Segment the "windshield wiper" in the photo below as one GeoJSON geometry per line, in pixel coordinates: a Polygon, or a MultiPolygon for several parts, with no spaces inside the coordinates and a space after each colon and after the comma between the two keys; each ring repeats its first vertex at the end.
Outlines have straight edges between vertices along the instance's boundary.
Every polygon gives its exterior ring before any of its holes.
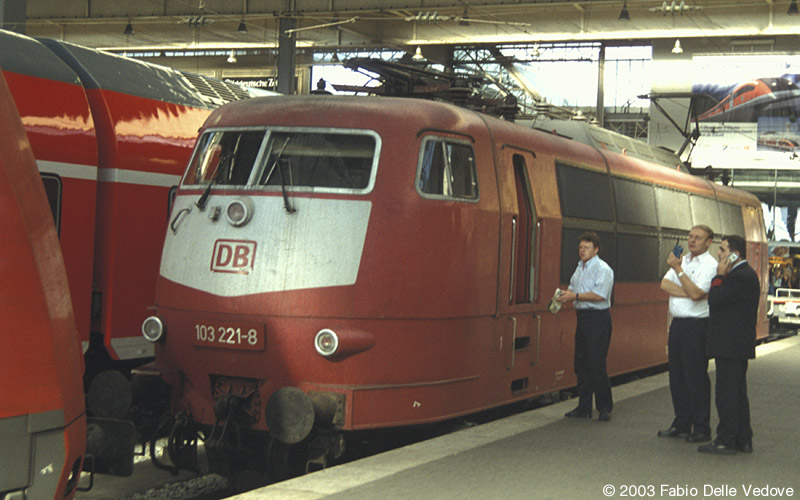
{"type": "Polygon", "coordinates": [[[285,179],[283,171],[283,165],[285,164],[287,168],[289,177],[290,185],[294,186],[291,179],[291,167],[290,163],[288,159],[280,159],[281,165],[279,167],[279,171],[281,179],[282,194],[284,201],[284,207],[287,212],[291,214],[296,212],[296,210],[291,204],[287,194],[286,185],[285,179]]]}
{"type": "Polygon", "coordinates": [[[200,197],[195,204],[201,212],[205,210],[210,193],[213,186],[218,180],[221,174],[224,170],[224,168],[219,168],[226,162],[232,158],[233,154],[229,152],[229,154],[221,156],[215,174],[210,181],[203,192],[200,197]]]}
{"type": "Polygon", "coordinates": [[[291,167],[289,164],[288,160],[282,159],[282,154],[291,138],[287,136],[285,140],[277,154],[273,163],[263,183],[264,185],[268,185],[271,178],[276,168],[278,168],[281,181],[281,185],[284,202],[284,207],[287,212],[291,214],[296,212],[296,210],[291,204],[287,196],[285,177],[283,171],[283,167],[279,164],[283,163],[289,166],[289,170],[290,184],[291,182],[291,167]]]}

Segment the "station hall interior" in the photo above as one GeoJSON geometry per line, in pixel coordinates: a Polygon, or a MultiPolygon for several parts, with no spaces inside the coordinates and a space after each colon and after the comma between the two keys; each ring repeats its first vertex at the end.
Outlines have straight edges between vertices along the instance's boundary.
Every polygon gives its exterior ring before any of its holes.
{"type": "Polygon", "coordinates": [[[394,0],[241,0],[165,0],[134,2],[0,0],[0,26],[33,37],[51,38],[283,94],[307,94],[321,86],[326,92],[352,94],[352,89],[379,86],[378,75],[362,68],[348,69],[346,62],[357,57],[399,62],[435,72],[478,75],[485,84],[481,91],[501,99],[512,95],[520,117],[552,116],[589,121],[605,128],[681,154],[682,169],[755,194],[763,203],[768,240],[792,243],[800,239],[800,224],[794,224],[799,206],[800,126],[796,119],[800,106],[800,43],[797,0],[612,0],[565,1],[425,0],[411,4],[394,0]],[[741,112],[718,113],[736,93],[741,112]]]}
{"type": "MultiPolygon", "coordinates": [[[[666,170],[647,170],[647,175],[635,172],[636,161],[624,156],[604,155],[603,149],[638,159],[649,153],[654,160],[659,160],[653,149],[661,148],[680,160],[665,166],[753,194],[761,201],[764,215],[763,233],[755,201],[734,190],[717,190],[722,216],[717,219],[725,227],[725,214],[751,214],[745,230],[744,219],[740,230],[757,235],[758,260],[764,263],[760,271],[767,270],[762,234],[766,234],[770,252],[769,264],[800,270],[800,32],[797,0],[416,0],[415,2],[401,2],[397,0],[138,0],[134,2],[121,2],[119,0],[60,0],[58,3],[44,0],[0,0],[0,28],[38,39],[49,39],[99,50],[127,59],[148,62],[254,89],[253,92],[274,95],[326,93],[348,95],[354,93],[443,99],[445,95],[457,103],[473,105],[469,97],[479,93],[487,102],[494,102],[501,118],[542,129],[537,125],[552,119],[592,125],[607,134],[603,142],[594,145],[603,157],[611,180],[623,185],[625,175],[639,175],[638,180],[673,173],[666,170]],[[617,175],[612,180],[613,162],[608,157],[617,158],[624,168],[617,166],[617,175]],[[639,150],[633,138],[650,146],[639,150]]],[[[358,403],[369,410],[358,414],[352,408],[356,389],[348,393],[349,401],[341,393],[322,396],[322,401],[335,409],[325,415],[328,421],[322,423],[343,427],[345,401],[348,401],[348,425],[359,424],[353,414],[370,424],[388,426],[411,422],[392,414],[393,409],[382,406],[380,389],[390,393],[408,382],[409,387],[423,387],[427,404],[423,410],[438,419],[443,415],[434,404],[429,411],[427,401],[444,400],[435,396],[446,391],[458,395],[449,383],[500,385],[513,398],[522,398],[529,390],[544,392],[545,383],[536,379],[540,372],[552,378],[551,387],[566,386],[571,376],[572,346],[569,344],[572,316],[557,319],[554,314],[543,313],[549,294],[538,296],[539,271],[545,278],[540,282],[548,284],[547,292],[569,280],[563,270],[570,272],[576,259],[562,249],[560,241],[567,241],[562,235],[577,235],[579,225],[586,218],[576,210],[563,225],[564,204],[555,208],[558,202],[568,197],[554,194],[553,210],[544,217],[547,231],[559,232],[562,236],[558,244],[546,245],[540,254],[539,246],[530,245],[524,253],[516,250],[526,245],[517,245],[517,217],[510,216],[508,228],[504,225],[495,232],[502,239],[500,252],[494,241],[488,242],[480,254],[468,246],[479,238],[472,238],[472,231],[460,241],[443,233],[441,240],[449,245],[437,254],[445,256],[453,244],[473,254],[459,264],[463,269],[479,270],[475,283],[492,282],[481,303],[476,292],[483,286],[460,286],[469,300],[453,300],[445,308],[433,300],[423,300],[427,296],[413,293],[417,288],[385,287],[393,293],[381,298],[376,319],[369,316],[367,320],[380,324],[385,337],[396,344],[409,368],[398,362],[396,372],[410,377],[384,385],[381,373],[373,380],[366,378],[365,389],[357,396],[365,398],[358,403]],[[478,369],[464,377],[460,371],[452,376],[445,372],[452,367],[430,362],[427,373],[421,373],[413,354],[405,353],[420,351],[414,344],[423,339],[430,343],[430,338],[447,348],[448,358],[472,370],[471,362],[478,369]],[[485,328],[484,324],[490,325],[492,336],[463,343],[470,348],[466,355],[449,356],[450,349],[460,347],[453,338],[460,342],[469,336],[460,336],[461,304],[486,303],[486,313],[468,312],[483,323],[469,329],[485,328]],[[405,323],[404,308],[423,318],[426,326],[414,331],[410,342],[393,335],[395,328],[411,331],[405,323]],[[448,331],[448,336],[425,335],[445,322],[457,325],[448,331]],[[492,256],[491,280],[484,279],[487,267],[480,260],[483,255],[492,256]],[[392,297],[407,296],[410,304],[393,304],[392,297]],[[546,255],[548,265],[532,266],[539,255],[546,255]],[[398,326],[385,327],[387,318],[401,319],[398,326]],[[481,357],[492,349],[491,367],[481,357]],[[383,308],[386,303],[394,307],[388,314],[383,308]],[[561,258],[562,275],[558,276],[558,259],[561,258]],[[540,362],[540,338],[542,341],[542,362],[540,362]]],[[[574,405],[574,401],[559,401],[544,412],[515,418],[512,428],[485,427],[472,432],[469,438],[458,445],[475,443],[475,448],[437,448],[441,453],[424,462],[415,462],[409,456],[417,453],[417,450],[401,449],[387,461],[355,466],[351,477],[367,480],[360,494],[351,495],[349,479],[337,475],[325,485],[340,488],[335,490],[313,490],[309,483],[278,485],[274,496],[249,496],[248,498],[374,498],[380,494],[372,488],[389,488],[387,491],[397,491],[411,484],[416,489],[404,496],[384,495],[385,498],[423,498],[430,483],[447,476],[452,467],[468,476],[458,480],[454,490],[459,495],[450,498],[468,498],[470,493],[483,499],[504,490],[493,489],[491,494],[469,490],[476,471],[487,463],[498,467],[506,467],[502,458],[525,455],[545,465],[544,481],[550,489],[546,493],[557,499],[565,485],[571,485],[575,478],[561,464],[570,463],[577,454],[574,452],[598,434],[587,425],[601,425],[592,419],[581,420],[575,428],[573,419],[564,419],[566,405],[574,405]],[[555,452],[545,461],[529,452],[536,445],[550,446],[555,452]],[[557,467],[568,476],[554,474],[547,467],[557,467]],[[522,445],[511,454],[506,446],[522,445]],[[290,489],[296,490],[298,497],[289,496],[290,489]],[[404,480],[399,484],[387,484],[387,481],[404,480]]],[[[193,365],[181,373],[177,363],[164,372],[180,382],[173,386],[192,387],[171,401],[168,390],[165,400],[171,406],[180,397],[190,406],[202,400],[202,405],[211,400],[193,390],[201,385],[193,380],[201,380],[209,384],[207,394],[240,397],[226,399],[232,402],[226,410],[224,428],[235,419],[243,394],[258,395],[260,379],[242,377],[241,373],[219,375],[196,360],[213,359],[211,354],[192,360],[184,353],[212,349],[207,332],[221,327],[225,333],[235,329],[222,321],[213,323],[202,318],[210,310],[202,300],[197,307],[198,319],[188,318],[187,305],[195,297],[224,297],[220,289],[213,289],[217,281],[196,285],[203,278],[190,264],[207,273],[246,275],[243,273],[225,267],[234,253],[233,247],[223,245],[232,242],[208,230],[202,243],[208,245],[211,266],[208,259],[185,259],[185,247],[179,246],[191,241],[189,222],[210,226],[222,221],[218,226],[233,232],[240,220],[244,226],[250,219],[244,216],[253,212],[252,206],[234,199],[227,205],[226,212],[231,207],[241,206],[241,220],[220,219],[223,200],[234,196],[223,193],[223,189],[215,192],[217,206],[210,206],[208,212],[201,214],[218,175],[210,171],[201,195],[189,189],[179,199],[178,209],[171,219],[159,214],[159,221],[165,225],[162,235],[166,232],[178,251],[170,254],[181,264],[191,260],[185,267],[174,266],[175,274],[185,278],[185,283],[172,278],[170,264],[155,268],[159,287],[186,289],[180,299],[168,298],[162,302],[162,310],[176,314],[164,322],[157,315],[135,324],[136,340],[143,341],[151,350],[162,349],[160,355],[171,364],[175,360],[189,360],[193,365]],[[190,342],[180,343],[181,337],[171,333],[170,351],[167,351],[163,325],[171,321],[172,332],[180,331],[180,328],[195,338],[190,342]],[[156,338],[150,338],[145,324],[156,325],[156,338]],[[183,219],[195,206],[200,208],[192,215],[193,219],[183,219]],[[179,241],[175,235],[184,223],[179,241]],[[160,347],[151,347],[161,340],[160,347]],[[171,305],[169,299],[180,305],[171,305]]],[[[775,411],[776,402],[792,388],[790,375],[798,371],[797,354],[800,348],[795,325],[790,328],[794,336],[781,346],[762,345],[757,364],[753,363],[754,417],[768,429],[758,437],[756,459],[761,461],[751,468],[753,456],[747,453],[741,462],[751,475],[741,475],[741,469],[719,466],[716,462],[703,462],[686,484],[702,487],[708,480],[733,482],[742,481],[760,485],[768,483],[786,488],[787,457],[797,456],[800,447],[794,446],[794,440],[785,438],[795,431],[789,423],[792,419],[786,416],[797,413],[799,398],[789,398],[789,403],[775,411]]],[[[666,472],[677,478],[689,461],[699,461],[696,447],[686,448],[685,443],[665,443],[655,433],[670,411],[666,376],[644,377],[635,387],[615,388],[615,397],[620,404],[615,411],[614,428],[603,438],[598,455],[586,455],[590,463],[607,465],[609,468],[625,472],[624,479],[632,483],[634,472],[642,477],[664,464],[666,472]],[[641,436],[650,436],[643,446],[641,436]]],[[[327,260],[309,258],[341,273],[332,273],[337,282],[315,282],[310,286],[298,279],[299,286],[282,276],[279,291],[293,293],[299,290],[297,304],[320,307],[320,324],[334,316],[337,321],[350,315],[366,323],[366,315],[335,311],[332,314],[319,305],[329,306],[325,303],[327,293],[334,288],[353,285],[357,280],[344,272],[358,276],[362,249],[366,247],[369,212],[366,203],[353,203],[360,211],[347,212],[355,228],[347,231],[333,224],[313,226],[307,233],[309,241],[320,242],[312,250],[345,256],[348,267],[327,260]],[[353,244],[356,250],[332,253],[317,228],[324,227],[332,235],[357,233],[361,239],[353,244]],[[303,298],[305,292],[310,299],[303,298]]],[[[625,278],[620,272],[621,293],[614,299],[633,307],[617,309],[623,319],[615,324],[616,344],[625,347],[625,362],[642,363],[648,353],[659,359],[666,355],[665,343],[653,337],[638,335],[641,329],[658,335],[666,335],[659,311],[666,317],[666,298],[656,286],[664,271],[647,280],[636,274],[638,266],[627,266],[632,271],[625,278]],[[652,349],[636,349],[639,344],[652,349]]],[[[266,322],[254,326],[247,321],[236,323],[247,332],[246,340],[241,334],[237,337],[237,349],[246,342],[259,354],[258,363],[253,363],[257,376],[267,380],[280,370],[295,376],[292,363],[301,364],[300,356],[266,358],[274,353],[283,354],[280,349],[272,349],[288,339],[295,339],[291,314],[269,326],[270,351],[267,348],[266,322]],[[278,359],[280,362],[271,364],[263,361],[278,359]]],[[[318,366],[324,366],[323,375],[336,371],[340,358],[328,359],[339,347],[339,337],[327,323],[322,328],[308,328],[310,341],[297,349],[306,351],[318,366]],[[334,346],[331,353],[320,350],[320,345],[334,346]]],[[[517,210],[522,214],[524,201],[528,200],[526,224],[519,234],[535,234],[537,243],[548,238],[539,238],[535,228],[536,218],[531,213],[532,195],[522,191],[528,186],[526,155],[535,155],[535,151],[523,151],[519,154],[508,154],[514,171],[509,170],[510,187],[521,188],[517,210]]],[[[669,239],[663,236],[654,222],[651,226],[639,222],[621,221],[636,230],[623,234],[619,241],[634,241],[625,237],[646,237],[654,242],[656,250],[664,249],[661,255],[651,251],[652,260],[637,259],[638,255],[631,251],[632,259],[644,262],[640,268],[652,273],[657,269],[656,256],[664,263],[663,252],[670,253],[675,234],[682,234],[683,229],[669,232],[669,239]]],[[[309,426],[296,442],[294,437],[276,438],[281,422],[266,421],[273,412],[259,406],[256,421],[264,414],[264,426],[269,434],[269,447],[263,447],[268,458],[284,459],[278,466],[288,465],[291,446],[305,439],[312,428],[309,426]]],[[[275,185],[268,185],[273,170],[269,171],[262,186],[283,194],[279,196],[263,196],[260,214],[274,209],[287,228],[293,223],[288,217],[296,211],[286,196],[286,182],[275,179],[275,185]]],[[[87,324],[101,315],[96,305],[102,300],[92,262],[84,280],[92,293],[72,294],[81,300],[84,314],[79,319],[87,324]]],[[[305,460],[306,472],[312,464],[327,470],[327,456],[344,452],[344,441],[334,432],[330,440],[321,440],[322,453],[305,460]]],[[[110,296],[119,302],[113,304],[121,311],[122,289],[139,292],[122,280],[113,281],[103,276],[106,305],[112,303],[110,296]]],[[[386,104],[375,112],[370,111],[371,120],[386,128],[370,132],[369,139],[392,136],[397,122],[386,120],[386,104]]],[[[345,356],[366,352],[362,347],[371,339],[361,335],[361,330],[352,330],[350,337],[341,336],[351,344],[342,343],[345,356]]],[[[601,469],[591,481],[583,481],[580,498],[597,498],[607,472],[601,469]]],[[[508,470],[488,472],[499,481],[510,477],[527,480],[530,467],[516,465],[508,470]]],[[[248,265],[255,261],[256,244],[267,249],[272,242],[265,236],[264,241],[236,240],[246,250],[248,265]]],[[[430,265],[424,258],[418,269],[440,269],[447,278],[460,279],[465,274],[456,267],[430,265]]],[[[372,273],[362,272],[374,281],[367,282],[364,291],[378,289],[379,277],[402,274],[383,267],[372,273]]],[[[279,394],[278,398],[298,399],[298,392],[304,397],[305,387],[290,384],[273,391],[279,394]]],[[[383,234],[391,234],[391,229],[382,229],[376,238],[381,244],[373,254],[381,256],[381,259],[369,257],[378,263],[386,254],[393,239],[383,238],[383,234]]],[[[250,280],[252,288],[247,294],[254,296],[269,295],[273,290],[261,285],[268,280],[255,278],[250,280]]],[[[269,102],[273,112],[283,117],[297,114],[297,108],[278,110],[292,100],[269,102]]],[[[656,187],[664,192],[676,189],[677,182],[664,175],[667,180],[654,179],[653,194],[656,196],[656,187]]],[[[464,390],[478,395],[478,404],[462,407],[470,410],[485,406],[480,396],[495,404],[491,391],[464,390]]],[[[429,125],[434,114],[419,112],[413,133],[429,125]]],[[[620,205],[621,209],[609,201],[609,213],[634,213],[633,205],[620,205]]],[[[113,329],[109,328],[105,332],[80,331],[81,335],[92,334],[95,346],[104,342],[98,333],[110,336],[113,329]]],[[[380,368],[384,359],[391,359],[391,348],[380,351],[373,364],[380,368]]],[[[403,410],[414,418],[418,418],[413,412],[423,406],[415,398],[403,410]]],[[[122,393],[118,379],[111,381],[106,392],[115,396],[122,393]]],[[[504,221],[494,213],[488,215],[484,225],[494,230],[493,224],[504,221]]],[[[481,158],[487,158],[482,164],[470,158],[477,165],[491,165],[492,149],[486,149],[481,158]]],[[[716,207],[714,189],[699,197],[716,207]]],[[[585,176],[574,175],[574,185],[592,186],[585,176]]],[[[326,203],[340,201],[322,190],[319,198],[326,203]]],[[[158,372],[144,368],[138,374],[157,379],[158,372]]],[[[688,215],[712,213],[700,204],[688,215]]],[[[289,140],[286,138],[272,165],[277,165],[289,140]]],[[[96,249],[109,242],[97,238],[97,242],[84,239],[96,249]]],[[[424,194],[431,192],[409,192],[416,200],[426,201],[424,194]]],[[[506,127],[505,123],[492,120],[497,131],[517,127],[506,127]]],[[[80,477],[80,461],[76,459],[72,477],[80,477]]],[[[227,362],[235,357],[224,350],[223,355],[215,358],[227,362]]],[[[436,361],[445,348],[429,349],[435,354],[430,359],[436,361]]],[[[84,352],[90,352],[92,342],[82,337],[84,352]]],[[[311,402],[304,406],[314,419],[316,409],[311,402]]],[[[123,315],[114,316],[103,310],[107,321],[109,318],[122,322],[123,315]]],[[[595,225],[610,228],[613,216],[595,225]]],[[[172,475],[178,472],[178,460],[174,460],[174,472],[165,467],[163,471],[172,475]]],[[[761,305],[767,305],[767,294],[762,283],[761,305]]],[[[113,263],[122,267],[132,260],[119,258],[113,263]]],[[[167,214],[177,205],[168,205],[166,193],[163,198],[167,214]]],[[[227,445],[223,433],[212,444],[227,445]]],[[[152,454],[158,429],[155,429],[149,446],[152,454]]],[[[791,276],[800,290],[800,271],[791,276]]],[[[175,443],[192,442],[179,433],[175,443]]],[[[302,322],[317,312],[302,311],[302,322]]],[[[216,431],[221,418],[206,424],[216,431]]],[[[592,206],[584,201],[587,197],[575,196],[581,202],[573,205],[592,206]]],[[[617,256],[617,249],[634,247],[620,243],[611,253],[617,256]]],[[[100,185],[99,167],[95,166],[94,180],[100,185]]],[[[428,283],[421,279],[414,283],[420,290],[428,283]]],[[[527,489],[509,497],[526,498],[527,489]]],[[[558,170],[565,173],[573,166],[565,163],[558,170]]],[[[163,159],[165,155],[141,154],[149,158],[163,159]]],[[[184,424],[182,413],[172,429],[184,424]]],[[[43,92],[29,92],[35,102],[43,92]]],[[[165,192],[173,183],[155,186],[165,192]]],[[[299,420],[286,411],[286,421],[299,420]]],[[[98,221],[107,211],[96,209],[98,221]]],[[[800,308],[796,308],[795,320],[800,324],[800,308]]],[[[244,190],[244,183],[227,185],[244,190]]],[[[73,251],[72,255],[86,256],[88,252],[73,251]]],[[[392,263],[401,263],[399,258],[385,258],[392,263]]],[[[135,109],[134,115],[142,108],[135,104],[128,109],[135,109]]],[[[552,176],[550,187],[560,187],[552,176]]],[[[263,277],[270,268],[258,268],[263,277]]],[[[540,134],[554,142],[569,143],[540,134]]],[[[670,207],[669,199],[657,206],[670,207]]],[[[451,133],[443,126],[433,130],[451,133]]],[[[370,312],[372,304],[365,304],[363,310],[370,312]]],[[[318,201],[310,195],[308,206],[318,201]]],[[[406,256],[396,244],[397,255],[406,256]]],[[[107,57],[106,60],[128,62],[117,58],[107,57]]],[[[438,226],[430,228],[430,235],[439,230],[438,226]]],[[[125,250],[141,250],[129,244],[125,250]]],[[[281,270],[293,268],[281,262],[281,270]]],[[[456,286],[444,286],[447,291],[456,290],[456,286]]],[[[442,442],[422,446],[439,447],[442,442]]],[[[347,139],[330,141],[348,144],[347,139]]],[[[278,478],[284,471],[275,467],[278,478]]],[[[152,101],[161,104],[158,94],[152,101]]],[[[194,136],[183,143],[193,144],[194,136]]],[[[130,402],[120,412],[127,413],[130,402]]],[[[760,325],[768,324],[762,315],[760,325]]],[[[602,170],[603,163],[591,170],[602,170]]],[[[109,272],[114,278],[124,275],[109,272]]],[[[416,242],[405,237],[410,246],[416,242]]],[[[322,388],[329,380],[318,382],[322,388]]],[[[209,409],[204,416],[216,414],[209,409]]],[[[219,316],[227,321],[232,315],[219,316]]],[[[563,146],[564,152],[575,146],[563,146]]],[[[238,304],[231,308],[239,313],[238,304]]],[[[391,179],[384,183],[391,188],[391,179]]],[[[265,408],[270,400],[264,397],[265,408]]],[[[61,92],[52,92],[51,95],[62,95],[61,92]]],[[[654,220],[663,217],[652,214],[654,220]]],[[[297,238],[303,248],[303,238],[297,238]]],[[[193,430],[194,423],[185,426],[193,430]]],[[[316,478],[306,478],[311,484],[316,478]]],[[[249,180],[250,169],[244,177],[249,180]]],[[[123,244],[112,249],[117,252],[123,244]]],[[[383,193],[374,194],[377,200],[383,193]]],[[[332,129],[342,125],[331,124],[332,129]]],[[[185,461],[190,463],[197,455],[185,461]]],[[[365,112],[357,117],[363,119],[365,112]]]]}

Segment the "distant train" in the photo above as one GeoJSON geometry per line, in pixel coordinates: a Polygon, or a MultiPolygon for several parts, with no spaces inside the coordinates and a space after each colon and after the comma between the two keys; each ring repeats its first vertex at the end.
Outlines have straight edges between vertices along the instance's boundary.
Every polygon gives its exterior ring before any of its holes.
{"type": "Polygon", "coordinates": [[[243,101],[219,107],[206,121],[175,199],[163,249],[154,315],[142,324],[143,335],[155,344],[155,362],[137,371],[142,383],[165,381],[171,388],[170,450],[177,467],[194,464],[197,439],[202,435],[212,470],[230,474],[243,470],[269,470],[275,477],[292,470],[298,456],[301,471],[323,466],[341,455],[351,432],[441,421],[573,386],[574,309],[551,315],[546,308],[555,288],[567,283],[578,261],[577,237],[584,230],[596,230],[602,238],[601,256],[616,270],[613,311],[614,331],[608,361],[611,376],[666,363],[668,303],[659,286],[669,251],[695,224],[707,224],[720,234],[742,234],[748,242],[748,260],[763,280],[758,338],[767,336],[766,302],[768,254],[760,202],[755,196],[648,162],[441,103],[411,99],[297,96],[243,101]]]}
{"type": "Polygon", "coordinates": [[[800,88],[793,82],[785,78],[761,78],[740,83],[731,92],[712,108],[696,117],[701,121],[728,122],[756,122],[759,116],[768,116],[797,115],[800,110],[800,88]]]}
{"type": "MultiPolygon", "coordinates": [[[[193,146],[197,131],[211,110],[224,103],[252,96],[239,86],[54,40],[34,39],[0,29],[0,65],[26,130],[50,203],[66,265],[77,325],[85,353],[87,388],[97,374],[110,370],[125,371],[153,355],[152,346],[140,337],[139,326],[152,302],[171,194],[178,183],[193,146]]],[[[102,416],[120,412],[106,407],[93,409],[102,416]]],[[[103,377],[99,380],[111,385],[121,377],[103,377]]],[[[99,402],[99,398],[90,398],[90,404],[99,402]]]]}
{"type": "Polygon", "coordinates": [[[0,442],[0,499],[71,499],[75,493],[86,449],[86,420],[82,382],[83,362],[71,304],[67,278],[55,228],[28,140],[5,81],[0,72],[0,223],[0,320],[0,442]]]}
{"type": "Polygon", "coordinates": [[[792,152],[800,149],[800,138],[795,136],[795,137],[780,136],[775,133],[760,134],[757,139],[757,144],[760,149],[774,150],[792,152]]]}

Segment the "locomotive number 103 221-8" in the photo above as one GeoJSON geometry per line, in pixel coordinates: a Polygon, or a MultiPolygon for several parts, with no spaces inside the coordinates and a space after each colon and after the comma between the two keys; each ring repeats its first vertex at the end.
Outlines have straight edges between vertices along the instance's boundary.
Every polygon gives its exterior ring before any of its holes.
{"type": "Polygon", "coordinates": [[[263,327],[256,325],[224,325],[208,323],[194,323],[195,336],[193,340],[196,345],[214,347],[218,347],[251,350],[264,350],[265,346],[263,327]]]}

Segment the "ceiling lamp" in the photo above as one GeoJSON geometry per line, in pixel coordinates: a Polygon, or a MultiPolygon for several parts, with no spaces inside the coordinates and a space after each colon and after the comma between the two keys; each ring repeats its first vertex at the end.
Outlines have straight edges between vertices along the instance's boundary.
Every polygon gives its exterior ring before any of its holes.
{"type": "Polygon", "coordinates": [[[423,60],[424,60],[424,57],[421,51],[421,47],[419,46],[418,46],[415,51],[414,55],[412,56],[412,60],[418,61],[423,60]]]}
{"type": "Polygon", "coordinates": [[[799,13],[798,8],[797,0],[791,0],[789,8],[787,12],[788,15],[796,15],[799,13]]]}
{"type": "Polygon", "coordinates": [[[627,4],[626,0],[625,0],[621,11],[619,15],[618,20],[625,21],[629,21],[630,19],[629,10],[628,12],[627,4]]]}
{"type": "Polygon", "coordinates": [[[132,24],[130,20],[128,20],[127,24],[123,32],[123,34],[128,35],[134,35],[135,33],[133,29],[132,24]]]}
{"type": "Polygon", "coordinates": [[[247,33],[248,30],[247,29],[244,19],[242,18],[237,29],[237,32],[243,33],[247,33]]]}
{"type": "Polygon", "coordinates": [[[685,0],[681,0],[679,4],[674,0],[668,4],[666,0],[664,0],[660,7],[651,7],[648,11],[655,12],[661,12],[664,17],[669,13],[674,16],[677,12],[681,15],[685,12],[693,10],[700,10],[704,7],[696,5],[688,5],[685,0]]]}
{"type": "Polygon", "coordinates": [[[231,64],[235,64],[237,61],[237,57],[236,59],[235,53],[233,49],[231,49],[229,57],[227,58],[227,62],[231,64]]]}
{"type": "Polygon", "coordinates": [[[684,52],[681,46],[679,38],[678,40],[677,38],[671,52],[675,54],[679,54],[684,52]]]}

